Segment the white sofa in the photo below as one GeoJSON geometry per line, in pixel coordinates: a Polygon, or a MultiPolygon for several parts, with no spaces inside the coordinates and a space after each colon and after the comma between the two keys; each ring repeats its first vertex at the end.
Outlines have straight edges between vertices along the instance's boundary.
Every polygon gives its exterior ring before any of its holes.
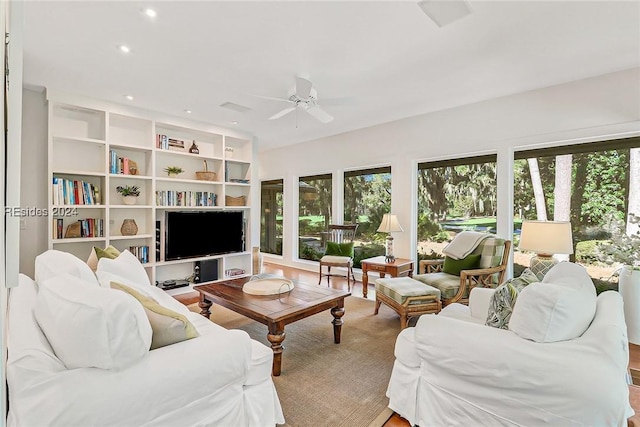
{"type": "MultiPolygon", "coordinates": [[[[7,373],[9,393],[8,426],[24,427],[41,426],[270,426],[284,423],[281,407],[271,376],[272,350],[253,340],[243,331],[227,330],[194,313],[158,288],[149,286],[144,290],[162,305],[187,316],[199,333],[198,337],[149,351],[135,363],[122,369],[77,368],[70,369],[57,357],[34,315],[40,285],[28,277],[21,274],[19,286],[10,290],[8,313],[8,354],[7,373]]],[[[119,292],[110,288],[109,292],[119,292]]]]}
{"type": "MultiPolygon", "coordinates": [[[[398,336],[395,349],[396,359],[387,392],[390,408],[405,418],[413,425],[427,426],[482,425],[558,425],[626,426],[628,417],[634,415],[629,403],[627,379],[628,345],[621,296],[613,290],[597,296],[593,293],[595,315],[586,324],[586,332],[579,331],[574,339],[552,339],[550,343],[521,338],[523,321],[529,322],[524,326],[530,330],[540,327],[543,305],[556,311],[543,320],[545,329],[558,320],[563,324],[572,323],[566,316],[581,311],[573,297],[551,306],[541,300],[547,298],[538,291],[555,291],[550,277],[579,286],[584,290],[593,285],[583,268],[574,264],[563,265],[543,283],[531,284],[521,292],[516,302],[509,327],[517,331],[484,326],[493,289],[473,288],[468,306],[450,304],[437,315],[422,315],[415,327],[403,330],[398,336]],[[524,302],[524,293],[530,286],[532,290],[524,302]],[[528,310],[539,311],[527,319],[528,310]],[[562,303],[569,309],[563,312],[562,303]]],[[[590,299],[588,291],[582,295],[590,299]]]]}

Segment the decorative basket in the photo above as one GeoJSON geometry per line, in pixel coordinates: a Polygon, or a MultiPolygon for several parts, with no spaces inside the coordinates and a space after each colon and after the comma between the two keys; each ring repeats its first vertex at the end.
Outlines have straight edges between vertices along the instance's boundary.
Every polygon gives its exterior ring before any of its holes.
{"type": "Polygon", "coordinates": [[[228,196],[225,196],[225,205],[228,206],[245,206],[246,204],[246,197],[244,196],[235,197],[226,195],[228,196]]]}
{"type": "Polygon", "coordinates": [[[208,161],[204,160],[204,171],[196,171],[196,178],[197,180],[210,181],[216,181],[217,175],[215,172],[208,171],[208,167],[207,162],[208,161]]]}

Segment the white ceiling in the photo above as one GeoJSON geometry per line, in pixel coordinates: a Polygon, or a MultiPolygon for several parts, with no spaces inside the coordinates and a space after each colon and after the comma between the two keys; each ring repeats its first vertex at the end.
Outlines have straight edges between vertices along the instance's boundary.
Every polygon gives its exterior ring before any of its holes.
{"type": "Polygon", "coordinates": [[[503,1],[487,2],[471,1],[473,14],[442,28],[437,27],[412,0],[390,2],[336,1],[297,2],[177,1],[138,2],[122,1],[25,2],[24,84],[40,86],[190,118],[250,132],[258,138],[261,150],[311,140],[410,116],[640,66],[640,1],[503,1]],[[289,105],[250,95],[286,98],[297,74],[307,74],[317,90],[320,105],[336,119],[327,125],[300,111],[270,122],[267,118],[289,105]],[[248,106],[253,110],[242,114],[219,107],[226,101],[248,106]],[[350,98],[351,105],[323,105],[322,98],[350,98]],[[149,5],[159,13],[153,23],[140,11],[149,5]],[[116,48],[123,43],[131,47],[131,53],[124,55],[116,48]],[[136,97],[132,102],[124,100],[125,93],[136,97]]]}

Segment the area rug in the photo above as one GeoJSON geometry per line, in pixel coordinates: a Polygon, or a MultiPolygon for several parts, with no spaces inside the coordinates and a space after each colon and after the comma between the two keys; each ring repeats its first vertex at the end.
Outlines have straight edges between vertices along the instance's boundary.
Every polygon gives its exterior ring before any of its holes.
{"type": "MultiPolygon", "coordinates": [[[[328,310],[286,326],[281,376],[273,378],[284,411],[286,426],[297,427],[339,426],[350,427],[368,427],[378,423],[388,404],[385,394],[394,361],[393,351],[396,338],[401,329],[398,315],[383,305],[378,315],[373,316],[374,302],[351,296],[345,299],[345,312],[341,344],[333,344],[332,316],[328,310]]],[[[265,326],[217,305],[211,307],[211,320],[228,329],[243,329],[253,338],[269,346],[266,336],[267,330],[265,326]]],[[[200,312],[196,303],[189,306],[192,311],[200,312]]]]}

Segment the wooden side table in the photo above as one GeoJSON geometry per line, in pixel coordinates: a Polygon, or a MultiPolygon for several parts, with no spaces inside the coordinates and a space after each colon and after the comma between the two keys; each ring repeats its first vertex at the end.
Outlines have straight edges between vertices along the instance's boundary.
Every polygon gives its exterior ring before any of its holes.
{"type": "Polygon", "coordinates": [[[375,271],[379,273],[381,278],[383,278],[388,274],[393,277],[397,277],[406,276],[411,277],[413,276],[414,264],[413,260],[408,259],[396,258],[395,261],[390,263],[386,262],[384,256],[375,257],[361,260],[363,291],[364,298],[367,298],[368,288],[368,271],[375,271]]]}

